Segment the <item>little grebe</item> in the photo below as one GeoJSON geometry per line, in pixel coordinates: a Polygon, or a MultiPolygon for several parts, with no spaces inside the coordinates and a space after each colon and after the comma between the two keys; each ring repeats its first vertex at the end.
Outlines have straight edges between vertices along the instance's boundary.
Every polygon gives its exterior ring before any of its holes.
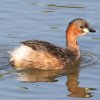
{"type": "Polygon", "coordinates": [[[75,19],[70,22],[66,31],[66,41],[67,47],[65,48],[58,47],[53,44],[49,43],[45,41],[35,40],[31,40],[20,42],[24,45],[22,45],[14,50],[15,51],[11,52],[11,59],[10,61],[12,65],[16,67],[16,69],[34,68],[35,68],[47,70],[52,69],[52,70],[61,69],[65,68],[66,64],[73,63],[77,61],[80,57],[80,52],[79,47],[77,42],[77,38],[80,36],[84,35],[88,32],[95,32],[95,30],[91,28],[90,27],[87,21],[81,18],[76,18],[78,19],[75,19]]]}

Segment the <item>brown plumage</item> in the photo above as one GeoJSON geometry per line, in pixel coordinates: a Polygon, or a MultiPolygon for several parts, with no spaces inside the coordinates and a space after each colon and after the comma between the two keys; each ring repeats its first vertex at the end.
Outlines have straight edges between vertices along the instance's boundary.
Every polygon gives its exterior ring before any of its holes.
{"type": "Polygon", "coordinates": [[[14,50],[11,54],[11,56],[12,56],[10,61],[12,65],[16,67],[16,69],[33,68],[35,68],[47,70],[52,69],[52,70],[61,69],[65,68],[66,64],[73,63],[78,60],[80,56],[80,52],[79,47],[77,42],[77,38],[80,36],[85,34],[90,31],[91,32],[95,32],[95,30],[89,27],[89,24],[84,19],[78,18],[79,19],[75,19],[71,22],[70,22],[66,31],[66,42],[67,46],[66,48],[62,48],[50,43],[45,41],[35,40],[31,40],[20,42],[24,45],[22,45],[18,48],[14,50]]]}

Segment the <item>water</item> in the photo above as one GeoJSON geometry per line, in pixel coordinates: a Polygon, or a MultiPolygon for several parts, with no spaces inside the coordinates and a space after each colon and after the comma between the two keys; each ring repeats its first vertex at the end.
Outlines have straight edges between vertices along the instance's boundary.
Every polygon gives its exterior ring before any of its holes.
{"type": "Polygon", "coordinates": [[[83,98],[87,98],[87,100],[99,100],[100,94],[100,66],[99,68],[100,62],[100,45],[99,47],[100,41],[100,36],[99,32],[100,18],[100,2],[99,0],[95,0],[95,4],[93,0],[88,0],[84,1],[78,0],[44,0],[1,0],[0,3],[0,58],[0,96],[1,100],[36,100],[75,100],[79,99],[80,100],[83,98]],[[17,71],[13,69],[9,63],[9,55],[8,51],[17,46],[18,46],[20,41],[31,39],[35,39],[46,40],[50,42],[54,43],[63,47],[65,46],[65,32],[67,25],[71,20],[75,18],[79,18],[80,17],[84,18],[90,22],[91,26],[97,30],[97,32],[95,33],[90,33],[87,35],[79,39],[80,49],[81,47],[82,59],[81,64],[77,63],[73,66],[67,68],[69,69],[65,72],[61,71],[47,71],[33,70],[29,70],[17,71]]]}

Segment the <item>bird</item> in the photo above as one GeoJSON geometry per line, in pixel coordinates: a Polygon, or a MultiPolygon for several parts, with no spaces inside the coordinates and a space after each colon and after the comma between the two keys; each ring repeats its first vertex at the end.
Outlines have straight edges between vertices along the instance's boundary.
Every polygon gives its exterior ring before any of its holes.
{"type": "Polygon", "coordinates": [[[9,61],[11,64],[13,66],[18,70],[30,68],[34,68],[44,70],[60,70],[66,68],[67,64],[74,64],[80,57],[80,51],[79,46],[77,40],[78,42],[78,37],[82,36],[88,33],[89,32],[96,32],[96,30],[90,27],[89,23],[86,20],[82,18],[75,18],[77,19],[73,19],[71,22],[70,21],[66,30],[66,46],[63,48],[51,43],[47,42],[48,41],[36,40],[30,40],[22,41],[20,46],[14,49],[10,52],[10,61],[9,61]]]}

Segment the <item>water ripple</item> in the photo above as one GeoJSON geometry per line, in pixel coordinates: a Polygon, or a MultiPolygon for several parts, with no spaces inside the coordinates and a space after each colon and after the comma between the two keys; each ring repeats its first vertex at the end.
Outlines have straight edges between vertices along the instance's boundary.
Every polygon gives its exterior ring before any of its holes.
{"type": "Polygon", "coordinates": [[[81,56],[82,61],[81,64],[81,68],[86,67],[92,66],[98,62],[99,58],[96,53],[94,53],[90,51],[86,51],[82,52],[82,58],[81,56]]]}
{"type": "Polygon", "coordinates": [[[48,4],[47,6],[53,7],[66,8],[84,8],[86,7],[78,6],[71,6],[67,5],[69,6],[60,5],[52,4],[48,4]]]}

